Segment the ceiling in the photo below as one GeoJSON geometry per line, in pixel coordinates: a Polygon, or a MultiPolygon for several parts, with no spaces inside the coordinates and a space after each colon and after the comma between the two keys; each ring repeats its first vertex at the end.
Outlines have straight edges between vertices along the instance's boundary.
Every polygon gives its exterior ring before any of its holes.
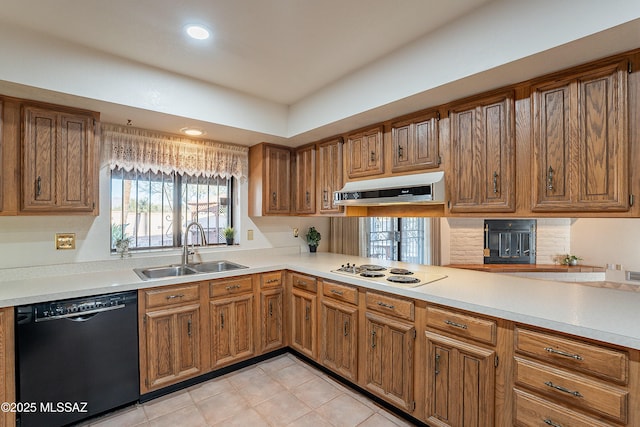
{"type": "Polygon", "coordinates": [[[137,127],[175,133],[185,126],[203,127],[207,139],[250,145],[263,141],[297,146],[405,114],[640,46],[640,3],[635,0],[615,0],[615,9],[598,0],[537,0],[533,2],[506,0],[53,0],[1,0],[0,19],[0,94],[100,111],[104,122],[124,124],[130,121],[137,127]],[[210,28],[212,39],[200,42],[186,38],[184,27],[193,22],[210,28]]]}

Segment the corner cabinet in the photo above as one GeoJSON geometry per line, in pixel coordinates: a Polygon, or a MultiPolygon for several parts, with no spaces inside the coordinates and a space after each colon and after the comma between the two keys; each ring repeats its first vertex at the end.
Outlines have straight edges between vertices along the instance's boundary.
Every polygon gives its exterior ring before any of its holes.
{"type": "Polygon", "coordinates": [[[391,127],[392,141],[392,172],[400,172],[424,169],[435,168],[439,167],[440,163],[438,140],[438,130],[439,112],[435,112],[399,122],[392,123],[391,127]]]}
{"type": "Polygon", "coordinates": [[[98,186],[98,167],[97,158],[99,150],[96,146],[95,138],[96,116],[90,113],[75,113],[29,105],[24,105],[22,109],[22,153],[23,157],[22,186],[22,200],[21,211],[26,212],[66,213],[75,212],[97,214],[98,186]]]}
{"type": "Polygon", "coordinates": [[[449,172],[451,195],[450,211],[454,213],[475,212],[515,212],[515,176],[514,97],[512,91],[485,97],[454,106],[450,111],[451,141],[451,159],[449,172]]]}
{"type": "Polygon", "coordinates": [[[250,216],[287,215],[291,214],[291,150],[287,147],[262,143],[251,147],[249,151],[249,204],[248,211],[250,216]]]}
{"type": "Polygon", "coordinates": [[[532,85],[534,162],[533,173],[533,210],[539,212],[568,211],[625,211],[629,209],[629,186],[628,97],[627,83],[628,75],[628,61],[621,61],[578,74],[569,75],[532,85]]]}
{"type": "Polygon", "coordinates": [[[341,138],[317,144],[317,170],[318,184],[317,188],[318,206],[318,212],[321,214],[336,214],[344,211],[344,207],[335,205],[333,197],[333,193],[340,190],[343,185],[343,143],[341,138]]]}
{"type": "Polygon", "coordinates": [[[384,170],[383,141],[383,134],[382,127],[377,127],[352,134],[347,137],[346,148],[346,172],[349,179],[369,176],[382,174],[384,170]]]}
{"type": "Polygon", "coordinates": [[[316,214],[316,154],[315,145],[300,148],[295,151],[294,174],[293,186],[294,188],[294,206],[296,214],[316,214]]]}
{"type": "Polygon", "coordinates": [[[296,273],[290,273],[292,289],[291,302],[291,347],[314,360],[318,358],[317,339],[317,278],[296,273]]]}
{"type": "Polygon", "coordinates": [[[284,346],[283,315],[283,271],[273,272],[261,274],[260,307],[261,317],[261,353],[265,353],[280,348],[284,346]]]}

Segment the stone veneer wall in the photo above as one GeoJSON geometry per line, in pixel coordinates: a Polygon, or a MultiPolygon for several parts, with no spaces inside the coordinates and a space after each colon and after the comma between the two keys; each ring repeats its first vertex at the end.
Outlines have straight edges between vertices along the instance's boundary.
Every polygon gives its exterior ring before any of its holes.
{"type": "MultiPolygon", "coordinates": [[[[483,264],[484,232],[484,218],[448,218],[450,238],[450,264],[483,264]]],[[[571,220],[563,218],[550,218],[546,219],[537,219],[536,248],[536,264],[554,264],[559,255],[570,253],[570,236],[571,220]]]]}

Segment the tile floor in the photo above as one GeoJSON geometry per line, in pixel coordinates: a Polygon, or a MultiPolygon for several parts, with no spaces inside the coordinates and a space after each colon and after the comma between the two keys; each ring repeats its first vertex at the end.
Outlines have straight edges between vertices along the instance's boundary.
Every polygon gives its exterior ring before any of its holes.
{"type": "Polygon", "coordinates": [[[290,354],[285,354],[243,369],[142,404],[136,405],[82,424],[83,427],[163,426],[174,427],[261,426],[282,427],[325,427],[385,427],[412,426],[408,422],[387,411],[365,397],[345,387],[318,370],[290,354]]]}

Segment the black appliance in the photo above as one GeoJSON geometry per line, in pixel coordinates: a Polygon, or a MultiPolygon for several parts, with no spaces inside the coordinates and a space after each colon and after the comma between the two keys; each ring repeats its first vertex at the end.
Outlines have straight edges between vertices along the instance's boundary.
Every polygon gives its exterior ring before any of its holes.
{"type": "Polygon", "coordinates": [[[139,397],[138,345],[137,318],[137,293],[132,291],[113,294],[56,301],[16,307],[17,396],[19,412],[17,425],[21,427],[43,426],[50,427],[66,425],[136,401],[139,397]]]}
{"type": "Polygon", "coordinates": [[[535,264],[536,256],[536,220],[520,219],[513,220],[484,220],[484,264],[535,264]]]}

